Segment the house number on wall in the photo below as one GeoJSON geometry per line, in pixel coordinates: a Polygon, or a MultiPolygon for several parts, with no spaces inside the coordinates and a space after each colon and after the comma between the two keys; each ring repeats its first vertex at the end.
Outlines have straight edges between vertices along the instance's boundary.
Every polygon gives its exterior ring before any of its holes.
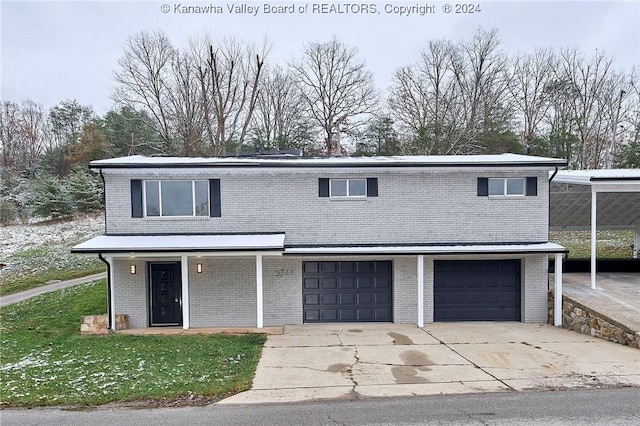
{"type": "Polygon", "coordinates": [[[287,269],[281,268],[282,269],[277,269],[275,272],[275,276],[278,277],[291,277],[293,276],[293,272],[291,269],[287,269]]]}

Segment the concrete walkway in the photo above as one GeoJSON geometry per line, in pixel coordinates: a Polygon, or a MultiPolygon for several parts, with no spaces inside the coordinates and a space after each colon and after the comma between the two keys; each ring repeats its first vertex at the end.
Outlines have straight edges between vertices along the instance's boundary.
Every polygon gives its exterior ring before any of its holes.
{"type": "Polygon", "coordinates": [[[597,287],[594,291],[590,287],[590,273],[565,273],[563,277],[563,293],[577,302],[619,323],[636,332],[640,332],[640,273],[597,273],[597,287]]]}
{"type": "Polygon", "coordinates": [[[250,390],[223,400],[219,404],[235,404],[289,402],[332,399],[351,399],[378,397],[575,388],[583,387],[640,386],[640,350],[543,324],[499,323],[439,323],[426,325],[423,329],[407,324],[334,324],[285,326],[283,335],[269,335],[250,390]]]}
{"type": "Polygon", "coordinates": [[[97,280],[106,278],[106,273],[101,273],[69,280],[55,282],[39,287],[5,296],[0,297],[0,307],[2,307],[23,301],[32,297],[42,294],[61,289],[97,280]]]}

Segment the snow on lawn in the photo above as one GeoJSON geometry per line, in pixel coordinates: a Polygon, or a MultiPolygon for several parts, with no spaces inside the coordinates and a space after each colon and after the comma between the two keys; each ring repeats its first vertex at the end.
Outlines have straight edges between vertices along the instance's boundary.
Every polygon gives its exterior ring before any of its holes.
{"type": "Polygon", "coordinates": [[[61,245],[70,246],[97,235],[104,234],[104,217],[101,213],[100,215],[79,217],[70,221],[50,223],[44,222],[22,225],[17,225],[3,226],[0,230],[0,262],[15,253],[28,249],[38,247],[42,245],[61,245]]]}

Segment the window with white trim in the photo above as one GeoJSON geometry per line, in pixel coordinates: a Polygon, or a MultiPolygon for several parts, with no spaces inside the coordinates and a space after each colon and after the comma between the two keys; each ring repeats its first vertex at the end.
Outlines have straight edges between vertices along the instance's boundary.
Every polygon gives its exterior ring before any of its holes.
{"type": "Polygon", "coordinates": [[[329,197],[367,197],[367,183],[366,179],[330,179],[329,192],[329,197]]]}
{"type": "Polygon", "coordinates": [[[525,196],[525,178],[488,178],[488,196],[525,196]]]}
{"type": "Polygon", "coordinates": [[[144,208],[145,216],[150,217],[183,216],[210,216],[209,206],[210,202],[209,197],[209,182],[205,180],[150,180],[144,182],[144,208]]]}

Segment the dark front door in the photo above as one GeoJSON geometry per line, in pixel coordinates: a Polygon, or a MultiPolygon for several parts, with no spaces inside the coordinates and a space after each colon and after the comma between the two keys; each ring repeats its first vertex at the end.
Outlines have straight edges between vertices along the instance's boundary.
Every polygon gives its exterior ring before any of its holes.
{"type": "Polygon", "coordinates": [[[151,326],[177,325],[181,325],[181,268],[179,263],[171,262],[173,263],[149,263],[150,288],[151,302],[150,300],[151,320],[151,326]]]}
{"type": "Polygon", "coordinates": [[[303,314],[305,323],[324,322],[392,322],[392,265],[390,261],[321,261],[319,262],[303,262],[303,314]]]}
{"type": "Polygon", "coordinates": [[[436,260],[434,266],[434,321],[519,321],[521,308],[520,301],[520,260],[436,260]]]}

